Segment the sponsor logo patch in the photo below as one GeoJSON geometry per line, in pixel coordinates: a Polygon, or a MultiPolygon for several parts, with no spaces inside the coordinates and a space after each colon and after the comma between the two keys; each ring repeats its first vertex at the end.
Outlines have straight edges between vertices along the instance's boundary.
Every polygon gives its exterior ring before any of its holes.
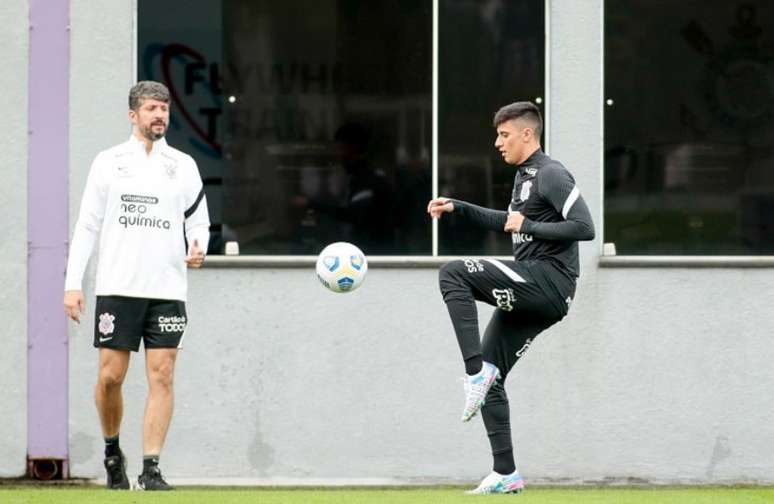
{"type": "Polygon", "coordinates": [[[524,344],[521,348],[521,349],[516,352],[516,356],[520,358],[524,355],[529,348],[532,342],[532,338],[528,338],[524,344]]]}
{"type": "Polygon", "coordinates": [[[517,233],[512,233],[512,240],[514,244],[521,244],[533,241],[533,235],[519,232],[515,232],[517,233]]]}
{"type": "Polygon", "coordinates": [[[465,259],[464,263],[469,273],[484,272],[484,267],[482,263],[481,263],[479,259],[465,259]]]}
{"type": "Polygon", "coordinates": [[[124,202],[131,203],[156,204],[160,201],[155,196],[149,196],[129,194],[122,194],[120,199],[124,202]]]}
{"type": "Polygon", "coordinates": [[[514,305],[516,301],[516,297],[513,289],[493,289],[492,292],[494,298],[496,302],[497,307],[505,311],[509,312],[513,310],[514,305]]]}
{"type": "Polygon", "coordinates": [[[175,333],[184,332],[186,325],[186,316],[159,316],[158,321],[160,332],[165,333],[175,333]]]}
{"type": "Polygon", "coordinates": [[[171,229],[171,221],[148,214],[153,208],[148,205],[155,205],[159,203],[159,199],[154,196],[150,196],[130,194],[121,194],[121,200],[120,209],[122,213],[118,218],[118,222],[125,228],[132,226],[167,229],[171,229]]]}

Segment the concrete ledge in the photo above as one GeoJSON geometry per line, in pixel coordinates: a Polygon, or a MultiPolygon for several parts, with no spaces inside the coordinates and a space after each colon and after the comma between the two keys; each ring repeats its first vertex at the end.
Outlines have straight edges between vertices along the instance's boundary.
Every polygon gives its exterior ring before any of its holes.
{"type": "Polygon", "coordinates": [[[769,268],[774,267],[774,256],[601,256],[599,260],[599,266],[606,268],[769,268]]]}
{"type": "MultiPolygon", "coordinates": [[[[317,256],[252,256],[248,255],[240,256],[210,255],[205,259],[204,268],[307,268],[315,266],[317,256]]],[[[435,269],[450,261],[460,259],[466,259],[477,256],[367,256],[368,268],[385,268],[404,269],[408,268],[421,269],[435,269]]],[[[493,256],[493,258],[501,260],[513,260],[512,256],[493,256]]]]}
{"type": "MultiPolygon", "coordinates": [[[[774,268],[774,256],[600,256],[598,265],[603,268],[774,268]]],[[[315,266],[317,256],[293,256],[289,255],[269,256],[246,255],[240,256],[211,255],[206,258],[204,268],[306,268],[315,266]]],[[[490,257],[500,260],[512,260],[512,256],[367,256],[369,268],[402,269],[435,269],[452,260],[486,257],[490,257]]]]}

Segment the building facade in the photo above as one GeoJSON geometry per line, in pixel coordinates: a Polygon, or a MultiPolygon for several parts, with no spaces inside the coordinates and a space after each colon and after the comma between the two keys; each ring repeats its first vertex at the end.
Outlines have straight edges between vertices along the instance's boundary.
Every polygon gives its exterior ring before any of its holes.
{"type": "MultiPolygon", "coordinates": [[[[222,256],[213,248],[204,269],[190,272],[190,325],[176,374],[176,409],[163,456],[165,471],[173,482],[213,480],[247,483],[473,481],[490,469],[483,426],[458,423],[463,368],[437,284],[437,268],[452,256],[508,255],[509,237],[476,234],[451,221],[433,227],[420,204],[438,193],[504,209],[512,174],[494,156],[491,116],[500,104],[521,99],[538,100],[545,114],[545,149],[572,171],[596,220],[597,239],[581,245],[581,278],[570,316],[538,338],[508,379],[517,465],[528,479],[543,482],[772,482],[774,430],[766,412],[774,410],[771,330],[774,287],[770,172],[772,64],[766,49],[773,32],[765,2],[731,6],[706,20],[688,11],[660,21],[642,0],[622,10],[599,0],[368,3],[338,2],[325,11],[315,2],[267,2],[259,9],[246,2],[206,2],[213,10],[180,14],[141,0],[113,2],[10,0],[0,5],[2,135],[0,203],[6,231],[0,264],[6,348],[0,355],[3,396],[0,406],[0,477],[16,477],[29,471],[28,458],[59,461],[61,476],[101,478],[102,444],[92,391],[98,363],[92,346],[93,266],[87,280],[87,312],[80,327],[66,324],[61,305],[67,247],[91,160],[97,152],[127,138],[126,95],[138,77],[165,80],[175,95],[170,143],[195,155],[204,176],[217,238],[239,243],[240,256],[222,256]],[[366,242],[370,273],[362,289],[342,297],[323,290],[314,278],[314,253],[327,241],[362,239],[354,222],[331,217],[323,208],[346,200],[347,176],[335,145],[341,125],[366,125],[372,162],[388,181],[395,202],[388,243],[366,242]],[[366,29],[375,15],[385,20],[379,29],[366,29]],[[304,18],[313,5],[322,12],[304,18]]],[[[142,355],[136,355],[126,381],[122,444],[131,462],[141,457],[141,414],[145,392],[142,355]]],[[[482,328],[492,309],[480,306],[482,328]]]]}

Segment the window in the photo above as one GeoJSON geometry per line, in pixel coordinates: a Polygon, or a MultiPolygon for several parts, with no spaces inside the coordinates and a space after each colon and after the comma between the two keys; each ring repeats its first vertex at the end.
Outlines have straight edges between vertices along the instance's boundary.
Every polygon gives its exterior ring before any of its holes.
{"type": "MultiPolygon", "coordinates": [[[[492,122],[494,114],[501,106],[517,101],[530,100],[542,105],[544,93],[544,1],[514,0],[506,2],[484,2],[477,0],[452,0],[439,2],[439,31],[438,164],[439,194],[467,201],[491,208],[506,210],[510,202],[515,168],[504,163],[494,146],[496,135],[492,122]]],[[[485,255],[512,255],[512,241],[500,233],[478,229],[458,219],[443,217],[439,224],[439,254],[444,255],[480,254],[485,255]]]]}
{"type": "MultiPolygon", "coordinates": [[[[501,161],[494,148],[493,112],[508,102],[543,97],[544,0],[483,1],[475,0],[264,0],[172,0],[161,3],[138,0],[138,78],[165,81],[173,95],[172,122],[168,136],[170,144],[190,153],[197,161],[204,180],[213,226],[210,253],[222,253],[225,241],[237,241],[242,255],[313,255],[331,241],[352,241],[370,255],[433,255],[433,227],[424,209],[432,195],[435,164],[441,194],[504,210],[509,200],[513,171],[501,161]],[[433,58],[438,58],[438,110],[433,110],[433,58]],[[433,52],[433,9],[439,10],[439,47],[433,52]],[[432,160],[434,113],[438,123],[438,162],[432,160]]],[[[510,241],[445,218],[439,229],[439,254],[510,254],[510,241]]]]}
{"type": "Polygon", "coordinates": [[[615,242],[618,254],[667,255],[758,255],[774,253],[774,67],[771,52],[774,45],[774,5],[767,1],[686,0],[681,2],[662,0],[618,0],[605,3],[605,242],[615,242]]]}

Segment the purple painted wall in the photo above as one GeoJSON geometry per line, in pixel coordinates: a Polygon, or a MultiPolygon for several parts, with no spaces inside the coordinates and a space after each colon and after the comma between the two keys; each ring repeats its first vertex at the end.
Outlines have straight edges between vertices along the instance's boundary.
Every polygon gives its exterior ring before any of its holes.
{"type": "Polygon", "coordinates": [[[28,457],[68,459],[68,330],[62,304],[68,233],[68,142],[69,106],[69,0],[30,0],[29,82],[28,248],[28,457]]]}

